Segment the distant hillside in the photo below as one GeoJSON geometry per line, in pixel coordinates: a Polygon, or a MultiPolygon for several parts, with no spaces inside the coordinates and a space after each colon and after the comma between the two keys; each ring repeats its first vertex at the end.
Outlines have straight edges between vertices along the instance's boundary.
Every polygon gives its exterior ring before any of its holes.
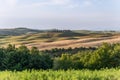
{"type": "Polygon", "coordinates": [[[15,36],[13,35],[19,35],[33,33],[37,33],[42,32],[40,30],[36,30],[25,28],[15,28],[11,29],[0,29],[0,35],[9,35],[7,36],[11,35],[15,36]]]}
{"type": "Polygon", "coordinates": [[[52,34],[50,33],[55,34],[59,34],[60,32],[60,35],[58,36],[63,37],[75,36],[84,35],[84,33],[82,34],[83,33],[79,33],[69,30],[59,30],[55,29],[47,30],[38,30],[26,28],[14,28],[12,29],[0,29],[0,35],[14,36],[17,36],[27,34],[39,33],[48,34],[52,34]]]}
{"type": "Polygon", "coordinates": [[[12,29],[0,29],[0,37],[1,35],[6,36],[4,35],[11,36],[17,36],[27,34],[40,33],[47,34],[51,34],[52,33],[54,35],[59,34],[58,37],[70,37],[79,36],[83,36],[93,34],[104,34],[108,33],[112,34],[117,33],[119,32],[111,31],[96,31],[82,30],[60,30],[56,29],[46,30],[40,30],[25,28],[14,28],[12,29]]]}
{"type": "Polygon", "coordinates": [[[56,29],[48,30],[37,30],[25,28],[15,28],[13,29],[0,29],[0,46],[5,46],[9,44],[15,44],[17,46],[21,45],[25,45],[29,47],[33,47],[31,46],[37,47],[41,50],[56,48],[66,48],[73,47],[71,48],[80,47],[92,47],[101,45],[103,42],[114,43],[120,43],[120,32],[112,31],[97,31],[81,30],[60,30],[56,29]]]}
{"type": "Polygon", "coordinates": [[[109,33],[113,34],[120,33],[119,31],[98,31],[86,30],[73,30],[73,32],[85,34],[98,34],[109,33]]]}

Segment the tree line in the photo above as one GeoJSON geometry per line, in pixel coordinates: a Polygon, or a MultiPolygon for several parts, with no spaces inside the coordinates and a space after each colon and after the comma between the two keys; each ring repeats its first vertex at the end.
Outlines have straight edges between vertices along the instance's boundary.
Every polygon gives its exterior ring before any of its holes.
{"type": "Polygon", "coordinates": [[[94,51],[88,51],[78,52],[78,53],[73,55],[65,54],[64,54],[60,57],[55,59],[54,62],[54,69],[66,69],[64,70],[71,69],[90,69],[94,70],[95,69],[110,68],[119,68],[120,64],[120,44],[110,44],[104,43],[103,45],[96,50],[94,51]]]}
{"type": "Polygon", "coordinates": [[[59,57],[63,54],[73,54],[71,55],[76,54],[79,52],[90,51],[94,51],[98,48],[92,47],[87,47],[89,48],[81,47],[77,48],[79,47],[72,48],[70,47],[66,49],[64,48],[54,48],[50,50],[43,50],[40,52],[45,53],[46,53],[53,57],[59,57]]]}
{"type": "Polygon", "coordinates": [[[83,48],[79,48],[71,49],[73,48],[65,49],[54,49],[50,51],[50,50],[43,51],[39,51],[36,47],[31,47],[33,48],[29,49],[25,46],[23,46],[23,45],[17,48],[16,49],[15,45],[8,45],[5,49],[4,47],[0,48],[0,70],[17,70],[19,71],[29,69],[27,70],[36,69],[44,69],[44,70],[48,69],[52,69],[56,70],[61,69],[65,70],[70,69],[93,69],[110,68],[115,68],[120,66],[120,44],[109,44],[105,43],[100,47],[95,49],[93,48],[87,49],[83,48]],[[61,54],[56,56],[52,55],[52,53],[56,53],[60,51],[61,54]],[[72,51],[76,52],[74,53],[70,52],[72,51]]]}
{"type": "Polygon", "coordinates": [[[49,56],[49,55],[41,53],[36,47],[33,47],[31,50],[29,49],[25,46],[21,46],[18,48],[15,47],[15,45],[8,45],[8,47],[6,48],[0,48],[0,70],[19,70],[19,71],[27,69],[48,69],[52,68],[53,61],[52,60],[49,56]]]}

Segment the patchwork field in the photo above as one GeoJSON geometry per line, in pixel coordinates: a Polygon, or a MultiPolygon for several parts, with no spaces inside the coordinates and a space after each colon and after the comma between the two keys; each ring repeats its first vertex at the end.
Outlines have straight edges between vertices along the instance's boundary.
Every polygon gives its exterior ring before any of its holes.
{"type": "Polygon", "coordinates": [[[34,30],[23,28],[19,28],[15,29],[5,30],[0,30],[0,31],[4,33],[0,34],[0,44],[1,46],[5,46],[9,44],[15,44],[17,46],[21,45],[25,45],[29,47],[29,48],[32,47],[36,47],[40,49],[41,50],[56,48],[67,48],[72,47],[70,48],[81,47],[96,47],[100,45],[104,42],[111,43],[119,43],[120,41],[120,34],[119,32],[111,31],[94,31],[80,30],[76,30],[72,31],[68,30],[62,30],[64,31],[58,30],[46,31],[34,30]]]}
{"type": "Polygon", "coordinates": [[[26,44],[26,45],[31,47],[32,46],[38,47],[38,48],[42,50],[46,49],[57,48],[66,48],[73,47],[71,48],[80,47],[95,47],[99,46],[103,43],[105,42],[106,43],[119,43],[120,41],[120,36],[116,36],[112,37],[107,37],[93,38],[81,38],[83,39],[80,38],[72,40],[65,40],[50,42],[42,42],[34,43],[26,44]]]}

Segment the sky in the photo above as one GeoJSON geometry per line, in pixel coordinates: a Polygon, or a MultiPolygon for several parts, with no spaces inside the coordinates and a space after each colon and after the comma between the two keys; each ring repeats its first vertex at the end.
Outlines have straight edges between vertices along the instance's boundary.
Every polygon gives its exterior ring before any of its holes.
{"type": "Polygon", "coordinates": [[[72,29],[76,30],[80,29],[92,30],[120,30],[120,0],[0,0],[0,28],[7,28],[24,27],[36,29],[72,29]]]}

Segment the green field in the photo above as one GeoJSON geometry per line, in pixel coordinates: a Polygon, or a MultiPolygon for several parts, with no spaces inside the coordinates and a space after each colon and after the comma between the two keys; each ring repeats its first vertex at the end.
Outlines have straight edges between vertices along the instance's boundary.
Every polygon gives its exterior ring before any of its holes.
{"type": "Polygon", "coordinates": [[[48,70],[44,71],[42,70],[38,71],[32,70],[33,71],[29,71],[25,70],[27,71],[18,72],[14,71],[15,72],[7,71],[0,72],[0,80],[120,80],[120,70],[118,69],[105,69],[103,70],[98,70],[100,71],[94,70],[96,71],[84,70],[71,70],[65,71],[61,70],[57,71],[48,70]]]}

